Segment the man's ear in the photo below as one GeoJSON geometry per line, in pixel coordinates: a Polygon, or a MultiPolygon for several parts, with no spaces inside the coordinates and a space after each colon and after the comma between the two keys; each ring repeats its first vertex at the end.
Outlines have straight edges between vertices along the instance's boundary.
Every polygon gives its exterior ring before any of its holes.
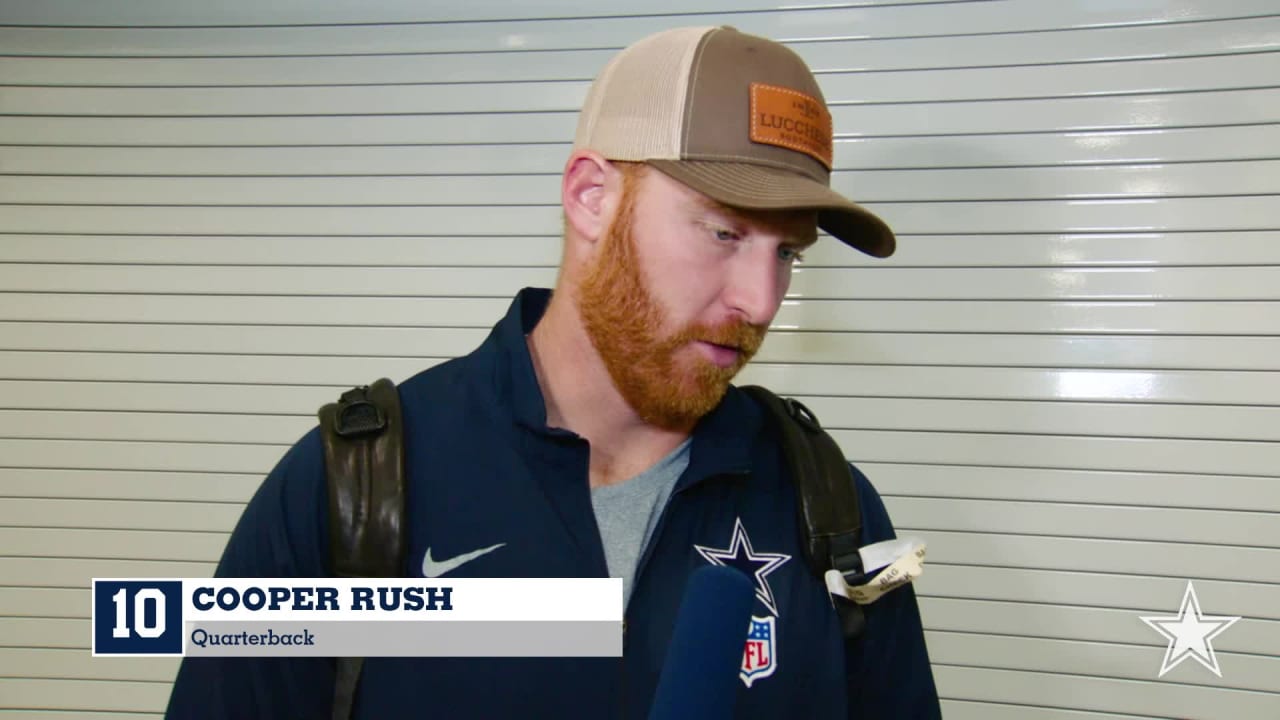
{"type": "Polygon", "coordinates": [[[566,164],[562,179],[562,206],[566,222],[575,235],[588,242],[594,243],[603,233],[608,224],[616,206],[615,189],[619,185],[618,172],[600,154],[587,150],[578,150],[571,154],[566,164]]]}

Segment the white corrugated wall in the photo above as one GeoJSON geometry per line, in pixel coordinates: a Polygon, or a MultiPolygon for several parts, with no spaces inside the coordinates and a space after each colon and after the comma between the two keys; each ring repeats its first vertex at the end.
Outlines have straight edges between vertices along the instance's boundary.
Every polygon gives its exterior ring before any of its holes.
{"type": "Polygon", "coordinates": [[[476,345],[521,285],[552,283],[558,255],[557,177],[588,80],[615,49],[651,31],[679,24],[725,23],[787,41],[819,70],[840,133],[835,184],[883,214],[902,234],[898,255],[876,263],[827,242],[812,251],[749,379],[804,398],[880,487],[900,528],[930,539],[930,565],[918,588],[948,719],[1280,718],[1280,44],[1277,0],[1038,0],[854,3],[784,10],[758,0],[467,2],[267,2],[0,0],[0,717],[152,718],[163,709],[175,662],[89,658],[89,577],[207,575],[245,499],[336,390],[386,374],[398,379],[476,345]],[[1139,616],[1174,612],[1190,579],[1206,613],[1244,617],[1214,641],[1222,678],[1189,661],[1157,680],[1165,643],[1139,616]]]}

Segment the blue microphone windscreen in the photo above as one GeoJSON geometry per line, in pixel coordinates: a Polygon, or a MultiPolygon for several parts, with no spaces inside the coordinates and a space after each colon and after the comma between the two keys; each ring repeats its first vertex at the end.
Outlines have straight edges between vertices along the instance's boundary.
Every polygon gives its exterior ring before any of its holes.
{"type": "Polygon", "coordinates": [[[732,717],[739,683],[738,676],[754,603],[755,585],[743,572],[729,567],[708,566],[693,572],[686,589],[649,716],[650,720],[673,720],[687,718],[701,720],[727,720],[732,717]]]}

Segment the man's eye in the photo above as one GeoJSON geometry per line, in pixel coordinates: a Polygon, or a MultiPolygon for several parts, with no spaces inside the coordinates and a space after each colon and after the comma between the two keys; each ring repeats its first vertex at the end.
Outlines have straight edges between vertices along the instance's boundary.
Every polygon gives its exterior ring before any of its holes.
{"type": "Polygon", "coordinates": [[[713,232],[717,240],[726,241],[726,242],[740,239],[740,235],[734,231],[722,228],[713,228],[713,232]]]}
{"type": "Polygon", "coordinates": [[[799,262],[803,261],[803,255],[798,249],[790,247],[783,246],[778,248],[778,256],[781,261],[788,262],[799,262]]]}

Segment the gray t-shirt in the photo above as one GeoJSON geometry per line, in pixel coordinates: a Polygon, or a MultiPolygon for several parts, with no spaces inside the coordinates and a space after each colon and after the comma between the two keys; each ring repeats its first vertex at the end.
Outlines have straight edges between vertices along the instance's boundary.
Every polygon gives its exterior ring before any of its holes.
{"type": "Polygon", "coordinates": [[[689,464],[691,437],[653,466],[633,478],[613,485],[599,487],[591,490],[593,506],[603,542],[609,576],[622,578],[624,582],[624,606],[629,601],[634,576],[640,556],[650,540],[656,525],[677,481],[689,464]]]}

